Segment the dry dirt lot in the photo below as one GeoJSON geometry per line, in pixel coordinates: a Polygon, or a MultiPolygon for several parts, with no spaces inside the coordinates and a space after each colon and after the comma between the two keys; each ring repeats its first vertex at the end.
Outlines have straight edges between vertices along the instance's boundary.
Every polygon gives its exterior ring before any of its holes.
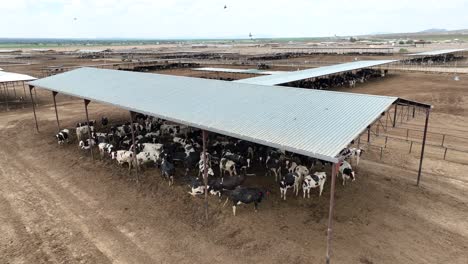
{"type": "MultiPolygon", "coordinates": [[[[279,200],[279,191],[271,178],[260,175],[248,179],[246,184],[269,188],[273,193],[260,206],[258,213],[254,212],[252,206],[240,206],[237,217],[233,217],[229,206],[223,208],[218,199],[211,197],[209,201],[209,221],[204,221],[203,200],[187,194],[188,188],[179,181],[170,189],[155,170],[145,170],[140,187],[135,184],[134,175],[107,160],[91,161],[87,153],[80,152],[75,143],[59,148],[53,136],[56,131],[55,117],[49,94],[39,91],[41,102],[38,111],[40,134],[34,132],[31,108],[0,113],[0,263],[324,263],[329,195],[329,180],[326,185],[323,196],[318,198],[316,191],[310,200],[289,196],[286,202],[279,200]]],[[[358,169],[356,181],[345,187],[337,185],[332,258],[335,263],[468,263],[468,187],[467,166],[440,160],[431,156],[426,159],[421,187],[414,186],[418,158],[401,152],[387,153],[382,163],[372,152],[367,154],[358,169]]],[[[460,83],[452,80],[452,76],[416,73],[401,73],[357,87],[353,92],[395,95],[435,104],[431,120],[431,131],[468,130],[467,119],[468,76],[462,76],[460,83]]],[[[84,119],[83,101],[58,96],[62,127],[72,127],[74,123],[84,119]]],[[[91,103],[90,118],[98,119],[105,114],[112,120],[122,120],[128,117],[128,113],[108,106],[91,103]]],[[[410,124],[421,127],[423,117],[419,117],[410,124]]]]}

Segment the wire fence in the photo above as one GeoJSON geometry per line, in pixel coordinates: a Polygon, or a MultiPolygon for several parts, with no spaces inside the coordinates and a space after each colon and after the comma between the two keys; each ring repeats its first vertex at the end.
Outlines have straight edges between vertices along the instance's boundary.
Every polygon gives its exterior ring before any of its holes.
{"type": "MultiPolygon", "coordinates": [[[[397,151],[397,152],[410,154],[416,157],[420,157],[422,146],[422,140],[401,138],[387,135],[382,135],[378,136],[371,132],[372,137],[370,142],[367,142],[367,134],[363,139],[362,135],[359,141],[360,146],[366,148],[378,156],[379,160],[383,160],[388,150],[397,151]]],[[[468,150],[436,144],[429,143],[426,141],[425,155],[437,159],[468,165],[468,150]]]]}

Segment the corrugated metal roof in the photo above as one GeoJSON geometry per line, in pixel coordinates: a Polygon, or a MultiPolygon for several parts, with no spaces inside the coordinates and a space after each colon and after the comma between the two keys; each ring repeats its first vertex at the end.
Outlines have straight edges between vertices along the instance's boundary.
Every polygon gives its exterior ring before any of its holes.
{"type": "Polygon", "coordinates": [[[285,73],[272,75],[249,78],[235,81],[235,82],[244,83],[264,85],[276,85],[283,84],[300,80],[318,77],[333,74],[355,70],[365,68],[386,64],[397,61],[395,60],[375,60],[373,61],[357,61],[346,63],[316,68],[285,73]]]}
{"type": "Polygon", "coordinates": [[[22,74],[9,72],[1,71],[0,72],[0,83],[9,82],[23,81],[27,81],[36,80],[36,78],[31,76],[22,74]]]}
{"type": "Polygon", "coordinates": [[[29,84],[54,91],[95,101],[111,104],[125,109],[158,117],[194,127],[325,160],[337,163],[336,155],[371,124],[399,98],[392,97],[368,95],[276,86],[255,85],[197,78],[90,68],[82,68],[34,81],[29,84]]]}
{"type": "Polygon", "coordinates": [[[192,70],[199,71],[217,72],[232,73],[249,74],[268,75],[285,73],[287,71],[269,71],[254,69],[240,69],[220,68],[215,68],[205,67],[203,68],[192,68],[192,70]]]}
{"type": "Polygon", "coordinates": [[[443,49],[445,50],[440,50],[428,51],[419,53],[409,54],[406,56],[433,56],[447,54],[458,52],[461,52],[466,50],[468,49],[443,49]]]}

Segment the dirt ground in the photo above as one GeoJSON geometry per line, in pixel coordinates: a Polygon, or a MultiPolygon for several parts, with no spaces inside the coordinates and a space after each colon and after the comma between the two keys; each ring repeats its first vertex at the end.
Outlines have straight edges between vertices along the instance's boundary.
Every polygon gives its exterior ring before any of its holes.
{"type": "MultiPolygon", "coordinates": [[[[278,189],[273,179],[261,174],[248,178],[246,184],[250,186],[263,186],[272,192],[255,214],[252,206],[241,206],[234,218],[230,206],[223,207],[217,198],[209,197],[209,221],[204,220],[203,199],[187,195],[188,187],[179,179],[174,187],[168,187],[155,170],[145,170],[140,185],[135,182],[135,175],[107,160],[91,161],[88,153],[80,152],[75,143],[59,147],[53,136],[56,132],[55,115],[50,100],[50,94],[39,90],[38,94],[41,101],[38,111],[40,133],[36,134],[30,108],[0,113],[0,253],[0,263],[323,263],[325,253],[330,181],[327,182],[323,195],[319,198],[315,189],[310,201],[288,195],[288,201],[280,201],[278,189]]],[[[387,151],[382,161],[371,151],[366,154],[357,171],[357,180],[345,187],[337,183],[332,259],[334,263],[468,263],[468,180],[466,173],[468,166],[443,160],[434,156],[425,158],[422,183],[420,187],[415,186],[418,157],[402,151],[387,151]]],[[[385,79],[373,81],[345,91],[399,96],[419,101],[432,103],[435,107],[431,116],[430,131],[467,135],[468,76],[461,76],[460,82],[455,82],[451,74],[393,73],[385,79]]],[[[58,95],[59,110],[62,127],[73,127],[73,124],[84,119],[83,101],[58,95]]],[[[89,110],[91,119],[98,119],[104,115],[115,121],[128,118],[128,113],[109,106],[91,103],[89,110]]],[[[403,126],[422,127],[423,117],[419,116],[403,126]]]]}

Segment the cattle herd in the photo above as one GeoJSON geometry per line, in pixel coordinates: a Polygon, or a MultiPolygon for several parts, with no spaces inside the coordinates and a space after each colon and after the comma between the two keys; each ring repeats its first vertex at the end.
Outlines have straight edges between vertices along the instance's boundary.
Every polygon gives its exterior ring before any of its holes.
{"type": "Polygon", "coordinates": [[[426,57],[410,58],[412,59],[401,60],[402,65],[403,64],[415,65],[431,65],[436,64],[438,65],[456,61],[464,59],[464,57],[462,56],[457,56],[453,54],[442,54],[444,55],[439,55],[426,57]]]}
{"type": "Polygon", "coordinates": [[[378,78],[382,78],[386,76],[389,70],[367,69],[362,69],[352,72],[346,72],[346,73],[317,78],[297,81],[285,84],[286,86],[295,87],[315,89],[323,90],[328,89],[335,87],[347,87],[354,88],[357,83],[363,83],[371,79],[378,78]]]}
{"type": "MultiPolygon", "coordinates": [[[[202,150],[203,143],[201,130],[140,114],[135,114],[134,123],[130,123],[110,125],[108,118],[102,117],[99,124],[94,120],[77,123],[75,129],[76,139],[80,149],[85,150],[97,147],[102,159],[115,160],[119,166],[128,166],[129,170],[134,167],[143,170],[154,168],[159,170],[162,178],[168,181],[170,187],[176,180],[183,185],[189,185],[189,194],[195,196],[207,193],[220,197],[224,196],[232,202],[234,216],[237,205],[253,203],[256,211],[259,204],[270,192],[262,188],[244,186],[246,179],[255,175],[254,171],[269,176],[278,183],[282,200],[286,200],[287,189],[292,189],[297,197],[301,187],[305,198],[310,198],[310,190],[318,187],[320,197],[328,174],[323,171],[313,171],[318,165],[322,170],[330,163],[237,139],[212,133],[206,139],[206,158],[202,150]],[[203,174],[206,170],[207,177],[205,186],[203,174]],[[135,144],[131,144],[133,135],[135,144]]],[[[354,160],[357,166],[363,150],[356,148],[346,148],[339,154],[343,160],[338,171],[341,176],[344,185],[346,180],[355,180],[355,173],[347,159],[354,160]]],[[[56,136],[59,145],[71,142],[71,129],[63,129],[56,136]]]]}

